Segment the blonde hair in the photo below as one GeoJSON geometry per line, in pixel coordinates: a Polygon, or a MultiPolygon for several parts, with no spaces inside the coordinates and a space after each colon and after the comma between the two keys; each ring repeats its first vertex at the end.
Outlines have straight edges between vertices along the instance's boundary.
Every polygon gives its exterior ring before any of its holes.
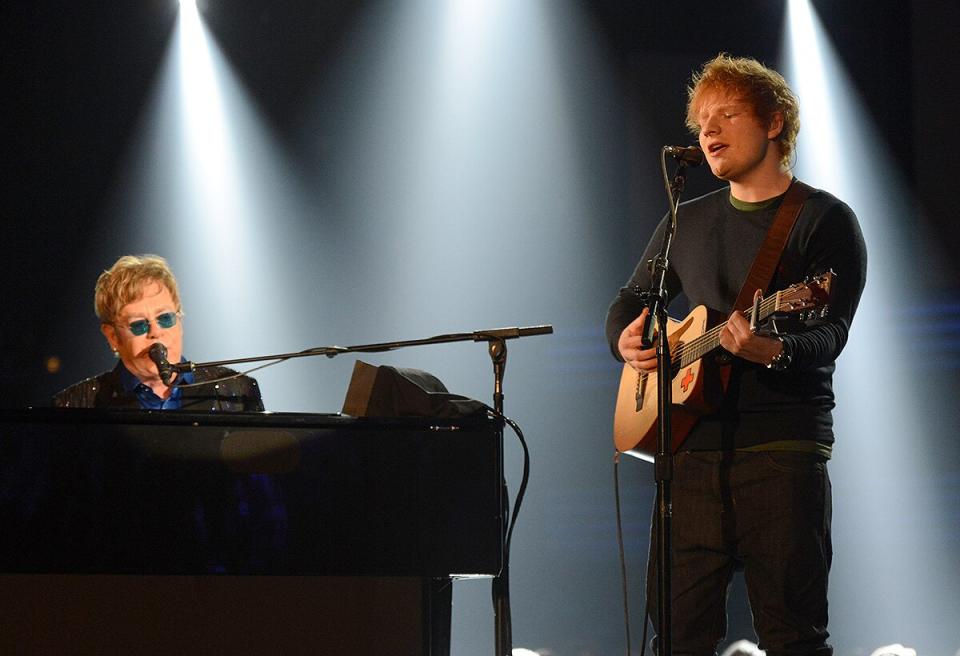
{"type": "Polygon", "coordinates": [[[181,307],[177,283],[172,271],[163,256],[148,255],[128,255],[120,257],[109,270],[105,270],[99,277],[95,286],[95,311],[101,323],[112,324],[116,319],[121,309],[126,305],[142,297],[144,286],[151,282],[159,283],[168,289],[176,306],[177,312],[181,311],[181,307]]]}
{"type": "Polygon", "coordinates": [[[789,167],[800,125],[798,100],[781,74],[751,58],[736,58],[721,52],[717,57],[705,63],[701,70],[693,75],[689,86],[686,122],[688,128],[695,134],[699,133],[700,127],[697,121],[698,102],[701,94],[708,90],[722,90],[736,92],[751,105],[755,114],[763,125],[770,126],[777,112],[783,116],[783,127],[775,139],[779,143],[782,166],[789,167]]]}

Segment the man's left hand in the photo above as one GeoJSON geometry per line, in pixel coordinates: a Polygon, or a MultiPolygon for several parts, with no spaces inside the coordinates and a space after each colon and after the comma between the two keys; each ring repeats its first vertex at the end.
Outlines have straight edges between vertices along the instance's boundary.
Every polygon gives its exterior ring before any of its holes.
{"type": "Polygon", "coordinates": [[[719,337],[720,346],[733,355],[749,361],[766,365],[770,363],[783,349],[781,341],[775,338],[761,336],[752,331],[748,320],[739,312],[734,311],[729,318],[719,337]]]}

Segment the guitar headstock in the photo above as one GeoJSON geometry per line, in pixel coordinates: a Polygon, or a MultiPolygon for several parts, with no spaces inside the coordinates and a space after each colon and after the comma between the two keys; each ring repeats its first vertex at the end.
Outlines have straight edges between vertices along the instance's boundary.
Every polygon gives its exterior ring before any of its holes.
{"type": "Polygon", "coordinates": [[[776,306],[774,311],[778,313],[792,313],[799,312],[805,315],[811,314],[815,316],[825,314],[830,295],[830,291],[835,274],[832,270],[807,278],[803,283],[796,283],[776,294],[776,306]],[[815,312],[808,313],[811,309],[815,312]]]}

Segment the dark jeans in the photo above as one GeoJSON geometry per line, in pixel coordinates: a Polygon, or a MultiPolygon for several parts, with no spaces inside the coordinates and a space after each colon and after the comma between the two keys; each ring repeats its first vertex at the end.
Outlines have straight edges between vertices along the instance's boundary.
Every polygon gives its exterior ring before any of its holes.
{"type": "MultiPolygon", "coordinates": [[[[672,488],[673,506],[672,650],[675,655],[707,656],[713,654],[726,632],[726,591],[735,569],[742,566],[760,647],[770,656],[830,656],[832,649],[827,643],[827,583],[832,554],[830,533],[831,513],[831,489],[825,461],[817,455],[796,452],[772,451],[764,452],[683,452],[676,455],[672,488]]],[[[653,624],[657,625],[656,530],[654,522],[647,586],[653,624]]]]}

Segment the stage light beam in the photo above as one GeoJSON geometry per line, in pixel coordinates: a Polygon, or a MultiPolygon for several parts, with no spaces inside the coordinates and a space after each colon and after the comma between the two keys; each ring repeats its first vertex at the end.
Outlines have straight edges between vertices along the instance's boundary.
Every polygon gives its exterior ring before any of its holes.
{"type": "MultiPolygon", "coordinates": [[[[300,309],[291,293],[300,274],[289,252],[304,241],[295,223],[302,211],[301,192],[284,152],[208,29],[194,3],[183,4],[155,86],[115,184],[101,238],[96,241],[105,252],[96,258],[108,263],[120,252],[153,252],[165,255],[177,273],[187,315],[186,356],[198,362],[295,350],[316,344],[315,323],[281,320],[300,309]]],[[[316,410],[317,399],[300,366],[290,364],[258,373],[267,406],[274,410],[316,410]]]]}
{"type": "Polygon", "coordinates": [[[890,299],[923,299],[923,289],[906,226],[920,219],[906,183],[833,48],[809,0],[789,0],[784,53],[786,75],[801,102],[801,123],[795,171],[798,177],[845,200],[858,215],[870,255],[867,282],[846,349],[840,357],[834,383],[838,401],[834,421],[838,439],[831,464],[837,500],[834,507],[834,542],[844,544],[835,557],[831,578],[831,631],[836,644],[864,649],[880,640],[909,642],[932,654],[948,642],[944,627],[952,625],[948,614],[957,607],[951,587],[956,585],[956,576],[938,576],[933,572],[956,572],[955,562],[943,562],[951,548],[939,542],[936,528],[946,511],[931,499],[929,474],[934,468],[925,455],[924,438],[936,439],[924,416],[917,411],[940,392],[923,381],[911,344],[903,339],[901,314],[890,299]]]}

